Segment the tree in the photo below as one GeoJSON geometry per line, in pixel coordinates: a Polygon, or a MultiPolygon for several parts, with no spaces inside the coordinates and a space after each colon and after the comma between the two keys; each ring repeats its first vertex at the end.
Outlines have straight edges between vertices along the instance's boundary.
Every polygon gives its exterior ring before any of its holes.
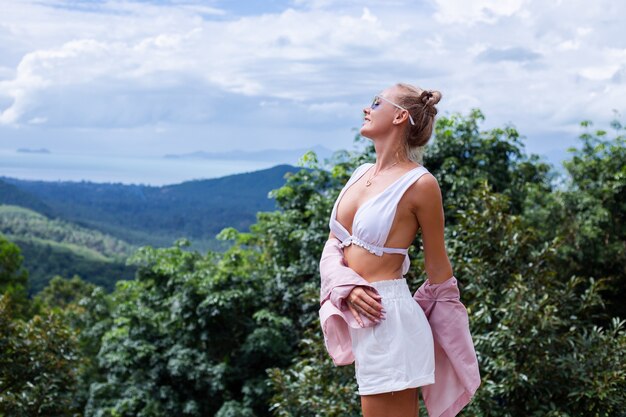
{"type": "Polygon", "coordinates": [[[102,287],[84,281],[76,275],[70,279],[66,279],[60,276],[55,276],[41,292],[36,295],[33,301],[33,310],[43,315],[53,312],[56,318],[75,335],[77,354],[81,359],[78,363],[75,370],[76,376],[74,385],[66,385],[65,390],[71,393],[73,407],[78,410],[84,410],[89,397],[90,384],[104,381],[106,377],[97,364],[97,355],[101,347],[101,341],[104,334],[111,326],[110,318],[111,300],[102,287]]]}
{"type": "Polygon", "coordinates": [[[598,328],[593,322],[606,315],[600,291],[606,284],[606,280],[597,280],[590,276],[575,276],[560,268],[558,253],[563,241],[559,236],[550,241],[542,241],[539,231],[524,224],[521,215],[510,214],[509,200],[506,196],[492,192],[486,182],[473,193],[469,208],[460,213],[459,224],[449,229],[450,257],[455,260],[455,273],[461,283],[461,295],[470,315],[470,324],[480,365],[482,383],[475,398],[465,411],[469,415],[502,416],[537,415],[571,416],[576,415],[606,416],[614,415],[626,407],[626,366],[624,360],[626,344],[625,322],[614,317],[608,329],[598,328]]]}
{"type": "Polygon", "coordinates": [[[8,295],[4,294],[0,299],[0,366],[0,415],[15,417],[54,416],[74,416],[81,411],[76,408],[72,396],[76,383],[76,368],[80,360],[77,349],[75,336],[55,314],[51,313],[44,316],[36,315],[27,321],[14,317],[11,308],[13,304],[8,295]]]}
{"type": "Polygon", "coordinates": [[[7,301],[12,303],[12,309],[15,316],[24,318],[28,315],[27,306],[28,306],[27,293],[27,286],[28,274],[26,270],[22,268],[23,257],[21,255],[19,247],[5,238],[4,235],[0,234],[0,295],[3,294],[7,295],[7,301]]]}
{"type": "Polygon", "coordinates": [[[521,213],[526,195],[531,190],[544,194],[552,191],[552,183],[556,178],[556,174],[550,170],[550,165],[544,162],[536,155],[525,155],[521,134],[512,126],[508,126],[482,131],[479,124],[486,119],[480,110],[472,109],[466,116],[456,113],[448,117],[440,117],[436,123],[433,141],[428,146],[424,159],[425,166],[438,177],[441,189],[447,203],[444,207],[446,216],[446,223],[451,225],[456,223],[456,212],[465,206],[468,196],[483,181],[487,181],[495,192],[504,194],[510,198],[510,210],[514,213],[521,213]],[[454,204],[454,208],[449,205],[454,204]]]}
{"type": "Polygon", "coordinates": [[[258,273],[259,255],[253,251],[244,251],[234,247],[221,256],[210,252],[205,256],[183,249],[189,242],[180,239],[173,248],[159,249],[144,246],[128,260],[139,267],[134,281],[119,282],[112,296],[111,326],[104,334],[98,360],[107,379],[91,384],[91,394],[86,411],[87,416],[154,416],[177,415],[201,416],[214,415],[263,415],[269,395],[263,371],[267,364],[286,366],[285,359],[291,356],[289,345],[284,341],[290,338],[288,323],[266,308],[264,287],[267,279],[258,273]]]}
{"type": "MultiPolygon", "coordinates": [[[[564,241],[559,250],[560,268],[570,275],[592,276],[607,279],[607,285],[603,292],[603,297],[607,302],[610,313],[607,317],[626,317],[626,305],[623,301],[626,297],[626,141],[623,133],[625,128],[615,119],[611,124],[615,131],[615,136],[609,140],[607,131],[600,129],[591,132],[591,121],[581,122],[583,132],[580,136],[581,146],[569,148],[572,158],[564,163],[568,176],[564,182],[564,189],[551,194],[534,193],[527,200],[527,223],[542,230],[547,240],[559,234],[564,241]]],[[[608,326],[610,321],[607,319],[597,324],[608,326]]]]}

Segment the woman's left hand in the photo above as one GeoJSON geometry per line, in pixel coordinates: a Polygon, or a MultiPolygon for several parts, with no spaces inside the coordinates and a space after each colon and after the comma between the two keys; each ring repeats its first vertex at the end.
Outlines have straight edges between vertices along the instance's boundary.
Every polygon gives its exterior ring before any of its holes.
{"type": "Polygon", "coordinates": [[[351,312],[361,327],[364,327],[360,314],[377,323],[382,319],[384,319],[384,310],[381,301],[382,297],[369,288],[359,286],[355,286],[347,297],[347,304],[351,312]]]}

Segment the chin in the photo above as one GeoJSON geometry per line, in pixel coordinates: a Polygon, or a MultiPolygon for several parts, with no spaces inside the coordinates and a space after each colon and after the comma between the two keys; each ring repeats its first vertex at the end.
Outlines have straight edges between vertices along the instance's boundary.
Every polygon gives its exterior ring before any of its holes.
{"type": "Polygon", "coordinates": [[[371,140],[373,140],[373,132],[365,126],[363,126],[360,130],[360,135],[371,140]]]}

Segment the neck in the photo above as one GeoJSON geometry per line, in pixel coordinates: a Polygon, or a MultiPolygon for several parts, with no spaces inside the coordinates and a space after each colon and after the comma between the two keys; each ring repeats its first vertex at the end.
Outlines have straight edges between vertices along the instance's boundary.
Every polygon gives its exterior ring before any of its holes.
{"type": "Polygon", "coordinates": [[[394,164],[401,165],[409,160],[404,156],[402,151],[398,152],[401,142],[400,138],[395,135],[390,135],[389,137],[373,140],[376,153],[376,172],[387,168],[394,164]]]}

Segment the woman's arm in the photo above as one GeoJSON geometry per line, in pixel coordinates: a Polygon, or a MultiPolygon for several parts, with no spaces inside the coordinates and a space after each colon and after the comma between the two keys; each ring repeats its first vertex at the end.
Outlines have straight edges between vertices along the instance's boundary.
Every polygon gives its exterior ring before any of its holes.
{"type": "Polygon", "coordinates": [[[444,239],[444,230],[445,222],[441,191],[437,179],[431,174],[424,174],[410,189],[412,199],[415,209],[414,213],[421,228],[425,259],[425,268],[428,279],[431,284],[438,284],[443,282],[454,275],[451,264],[447,256],[444,239]]]}
{"type": "MultiPolygon", "coordinates": [[[[381,302],[381,297],[377,294],[368,288],[357,286],[355,286],[346,299],[348,307],[350,311],[360,325],[364,326],[363,322],[359,314],[361,314],[371,320],[377,322],[381,319],[384,319],[384,311],[381,302]]],[[[337,237],[330,231],[328,239],[335,238],[337,237]]]]}

